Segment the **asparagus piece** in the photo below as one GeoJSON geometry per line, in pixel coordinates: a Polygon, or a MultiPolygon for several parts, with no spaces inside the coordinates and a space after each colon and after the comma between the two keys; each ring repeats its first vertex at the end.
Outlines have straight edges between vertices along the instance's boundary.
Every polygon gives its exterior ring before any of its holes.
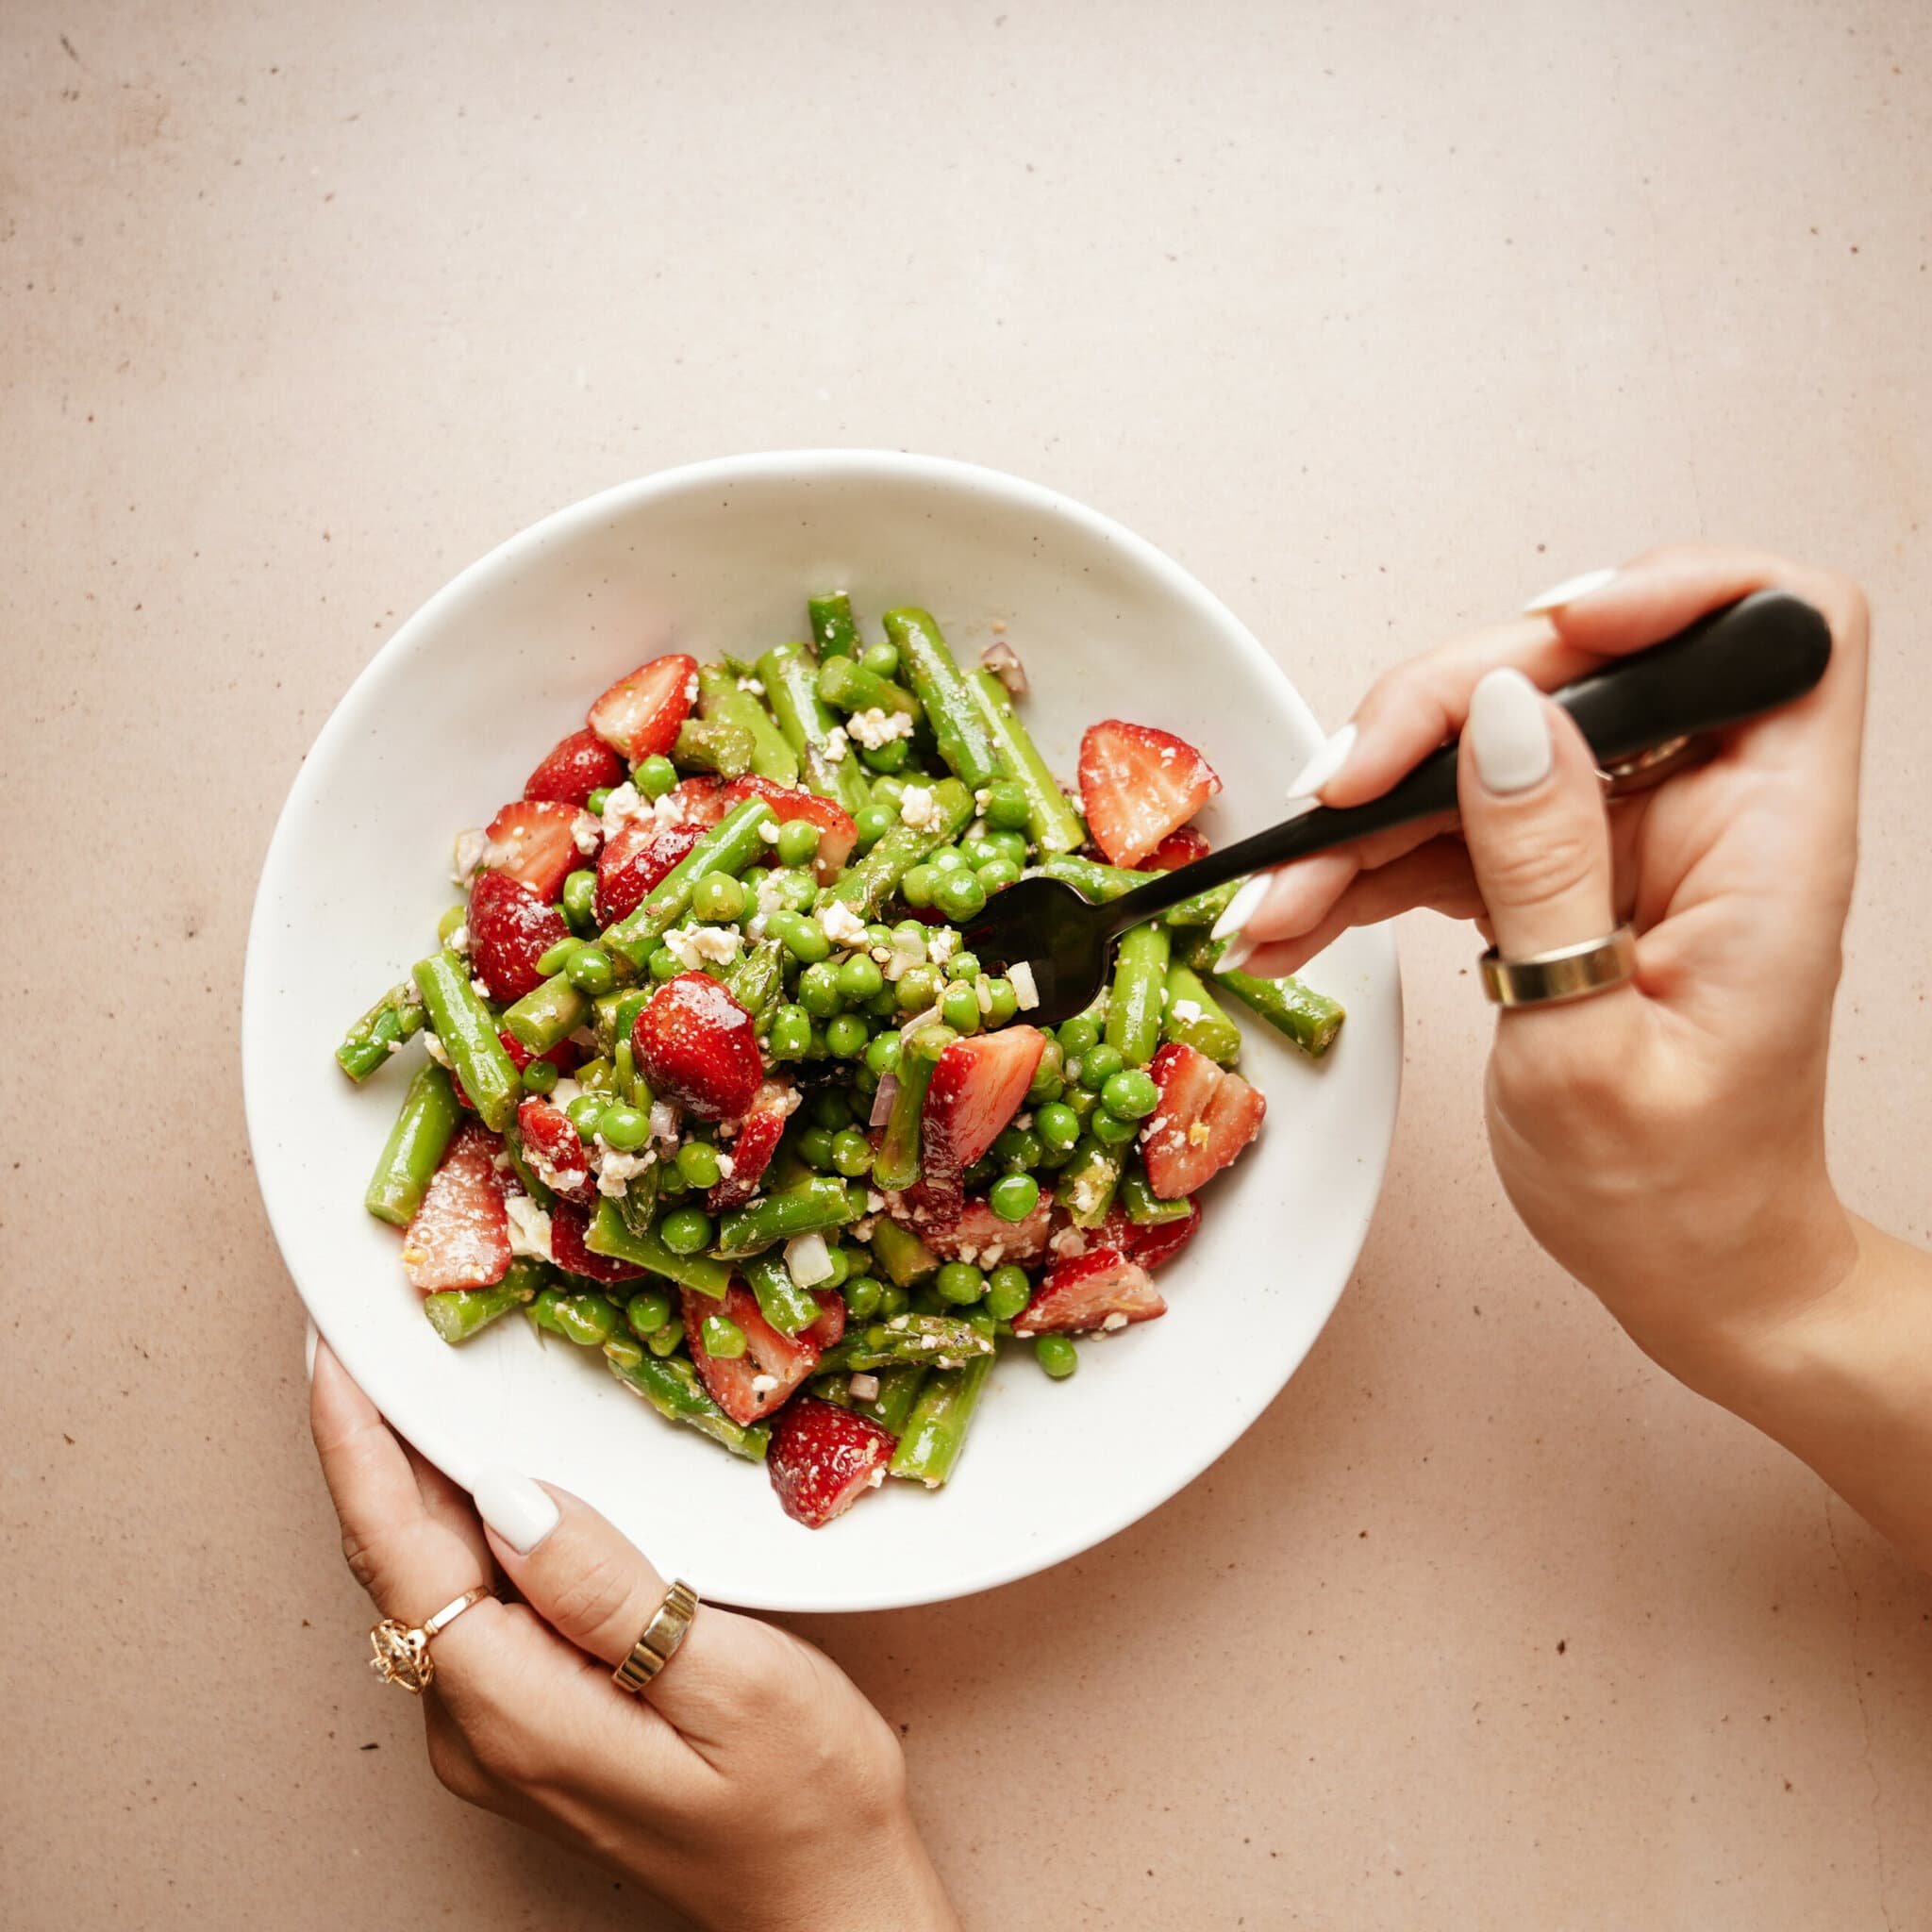
{"type": "Polygon", "coordinates": [[[1090,1135],[1083,1136],[1067,1166],[1062,1171],[1055,1197],[1076,1225],[1086,1230],[1099,1226],[1111,1204],[1124,1162],[1124,1149],[1108,1147],[1090,1135]]]}
{"type": "Polygon", "coordinates": [[[431,1059],[418,1069],[405,1092],[399,1111],[365,1193],[365,1207],[373,1216],[398,1226],[406,1226],[415,1212],[457,1127],[460,1113],[446,1070],[431,1059]]]}
{"type": "MultiPolygon", "coordinates": [[[[1041,859],[1040,873],[1072,886],[1091,903],[1108,903],[1139,887],[1167,874],[1163,869],[1135,871],[1108,865],[1071,854],[1058,854],[1041,859]]],[[[1182,901],[1159,916],[1167,926],[1210,926],[1237,891],[1241,881],[1232,881],[1182,901]]]]}
{"type": "Polygon", "coordinates": [[[898,683],[873,673],[849,657],[836,657],[825,660],[819,672],[815,687],[821,699],[830,708],[848,714],[864,709],[874,708],[908,714],[917,724],[924,715],[917,698],[898,683]]]}
{"type": "Polygon", "coordinates": [[[1130,928],[1120,940],[1105,1024],[1105,1040],[1120,1052],[1127,1068],[1145,1067],[1158,1044],[1171,946],[1170,929],[1155,921],[1130,928]]]}
{"type": "Polygon", "coordinates": [[[870,1371],[879,1368],[921,1363],[935,1368],[956,1368],[993,1351],[993,1341],[966,1318],[958,1315],[901,1313],[884,1323],[848,1329],[840,1341],[824,1351],[820,1359],[821,1370],[870,1371]]]}
{"type": "Polygon", "coordinates": [[[822,658],[840,655],[856,658],[863,648],[847,593],[839,591],[810,597],[808,604],[808,618],[816,650],[822,658]]]}
{"type": "Polygon", "coordinates": [[[871,1403],[854,1402],[855,1408],[896,1436],[901,1434],[929,1374],[927,1365],[909,1364],[905,1366],[887,1368],[878,1374],[879,1395],[871,1403]]]}
{"type": "Polygon", "coordinates": [[[1222,1066],[1232,1066],[1238,1058],[1241,1041],[1239,1029],[1197,974],[1181,959],[1171,962],[1166,974],[1166,1004],[1162,1023],[1162,1038],[1192,1046],[1222,1066]]]}
{"type": "Polygon", "coordinates": [[[713,1299],[723,1300],[730,1283],[731,1268],[724,1262],[703,1254],[676,1256],[654,1233],[639,1233],[627,1225],[615,1202],[607,1197],[601,1200],[585,1237],[585,1245],[591,1252],[648,1270],[713,1299]]]}
{"type": "Polygon", "coordinates": [[[874,1164],[873,1181],[881,1190],[895,1191],[909,1187],[920,1178],[922,1152],[921,1131],[924,1101],[940,1056],[957,1036],[952,1028],[935,1023],[902,1041],[897,1077],[899,1083],[874,1164]]]}
{"type": "Polygon", "coordinates": [[[949,777],[930,787],[932,812],[924,827],[901,823],[891,827],[864,857],[849,867],[836,882],[820,892],[817,903],[821,908],[837,900],[870,919],[876,917],[911,867],[957,837],[974,816],[973,797],[962,783],[949,777]]]}
{"type": "Polygon", "coordinates": [[[471,983],[467,962],[459,956],[441,951],[417,963],[412,972],[430,1024],[440,1040],[455,1073],[484,1123],[493,1132],[501,1132],[522,1091],[519,1074],[500,1041],[495,1020],[471,983]]]}
{"type": "Polygon", "coordinates": [[[1224,944],[1204,935],[1184,953],[1188,963],[1208,974],[1216,983],[1238,997],[1305,1053],[1318,1059],[1329,1050],[1347,1015],[1341,1004],[1307,987],[1291,974],[1276,979],[1262,979],[1241,972],[1224,973],[1213,969],[1224,944]]]}
{"type": "Polygon", "coordinates": [[[883,1216],[875,1221],[870,1245],[875,1262],[897,1288],[906,1289],[935,1274],[940,1259],[916,1233],[883,1216]]]}
{"type": "Polygon", "coordinates": [[[929,1490],[942,1486],[954,1473],[993,1358],[991,1350],[958,1369],[934,1371],[924,1385],[908,1417],[888,1470],[893,1476],[924,1482],[929,1490]]]}
{"type": "Polygon", "coordinates": [[[924,708],[945,764],[970,791],[986,787],[1001,774],[1001,765],[985,721],[931,613],[911,606],[885,612],[883,620],[888,638],[899,650],[902,669],[924,708]]]}
{"type": "Polygon", "coordinates": [[[757,1019],[762,1018],[769,1008],[782,996],[782,975],[787,952],[781,940],[769,938],[754,943],[726,973],[723,981],[731,994],[757,1019]]]}
{"type": "Polygon", "coordinates": [[[485,1288],[434,1291],[424,1298],[424,1313],[440,1337],[450,1345],[458,1345],[514,1307],[529,1305],[544,1285],[546,1271],[541,1262],[526,1257],[518,1257],[498,1283],[485,1288]]]}
{"type": "Polygon", "coordinates": [[[586,999],[564,973],[557,974],[508,1008],[503,1014],[504,1025],[531,1054],[541,1055],[556,1047],[581,1024],[587,1008],[586,999]]]}
{"type": "Polygon", "coordinates": [[[752,732],[745,726],[718,719],[688,718],[679,728],[671,756],[678,768],[710,772],[728,780],[740,777],[751,769],[756,747],[752,732]]]}
{"type": "Polygon", "coordinates": [[[1237,878],[1196,894],[1168,909],[1163,917],[1170,925],[1191,927],[1211,927],[1245,882],[1237,878]]]}
{"type": "Polygon", "coordinates": [[[391,988],[350,1027],[335,1055],[345,1073],[358,1084],[389,1060],[395,1049],[424,1025],[424,1009],[413,984],[405,981],[391,988]]]}
{"type": "MultiPolygon", "coordinates": [[[[766,850],[758,828],[772,818],[770,807],[763,799],[754,797],[743,800],[716,824],[630,914],[603,932],[602,944],[620,953],[641,969],[659,938],[689,913],[692,889],[698,878],[717,871],[742,872],[766,850]]],[[[515,1024],[515,1015],[526,1002],[521,1002],[505,1016],[521,1041],[525,1036],[515,1024]]],[[[545,989],[541,987],[527,1000],[535,1000],[545,989]]]]}
{"type": "Polygon", "coordinates": [[[669,1420],[692,1426],[736,1454],[755,1461],[764,1459],[770,1437],[770,1428],[762,1424],[745,1427],[734,1423],[705,1391],[692,1365],[686,1359],[662,1357],[639,1350],[628,1339],[612,1338],[604,1347],[607,1362],[616,1378],[669,1420]]]}
{"type": "Polygon", "coordinates": [[[1168,1200],[1154,1194],[1144,1174],[1137,1171],[1125,1174],[1120,1183],[1119,1195],[1130,1221],[1139,1225],[1150,1225],[1188,1219],[1193,1211],[1191,1200],[1185,1196],[1168,1200]]]}
{"type": "Polygon", "coordinates": [[[722,664],[712,663],[700,667],[698,710],[702,720],[736,726],[749,733],[753,746],[748,768],[761,777],[789,788],[798,784],[799,759],[763,703],[751,691],[741,689],[737,676],[722,664]]]}
{"type": "Polygon", "coordinates": [[[657,990],[655,982],[624,989],[596,997],[592,1005],[592,1024],[600,1054],[614,1056],[618,1043],[630,1040],[636,1018],[657,990]]]}
{"type": "Polygon", "coordinates": [[[767,1251],[745,1258],[740,1271],[751,1290],[767,1323],[786,1338],[792,1338],[818,1319],[822,1311],[814,1296],[794,1283],[782,1255],[767,1251]]]}
{"type": "Polygon", "coordinates": [[[767,699],[787,741],[798,755],[805,782],[812,791],[835,801],[852,813],[868,802],[869,789],[854,756],[833,757],[835,721],[816,691],[817,666],[808,646],[792,641],[765,652],[758,660],[758,675],[765,686],[767,699]]]}
{"type": "Polygon", "coordinates": [[[817,1175],[783,1191],[767,1194],[726,1215],[721,1221],[715,1251],[721,1262],[746,1257],[795,1235],[838,1227],[855,1217],[850,1191],[844,1181],[833,1175],[817,1175]]]}
{"type": "Polygon", "coordinates": [[[980,668],[966,678],[968,691],[987,729],[1006,774],[1023,787],[1028,798],[1028,833],[1042,855],[1072,853],[1085,841],[1086,830],[1080,816],[1060,788],[1033,741],[1008,692],[993,672],[980,668]]]}
{"type": "Polygon", "coordinates": [[[624,1327],[622,1313],[615,1304],[597,1287],[575,1289],[552,1285],[541,1290],[531,1306],[531,1318],[537,1327],[558,1335],[576,1345],[600,1347],[624,1327]]]}
{"type": "Polygon", "coordinates": [[[539,1207],[546,1210],[554,1204],[555,1192],[539,1178],[527,1160],[517,1118],[513,1113],[506,1124],[503,1137],[505,1152],[524,1190],[539,1207]]]}

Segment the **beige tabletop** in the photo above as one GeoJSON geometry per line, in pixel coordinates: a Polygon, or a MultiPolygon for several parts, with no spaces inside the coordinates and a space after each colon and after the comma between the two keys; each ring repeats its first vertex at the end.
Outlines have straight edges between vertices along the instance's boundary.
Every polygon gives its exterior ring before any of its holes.
{"type": "MultiPolygon", "coordinates": [[[[0,1916],[8,1926],[592,1927],[665,1924],[631,1890],[444,1797],[424,1766],[415,1708],[361,1670],[367,1607],[344,1570],[305,1429],[301,1314],[256,1197],[241,1117],[236,1014],[245,918],[274,815],[312,733],[380,641],[454,571],[537,515],[613,481],[702,455],[783,445],[882,444],[968,457],[1037,477],[1116,513],[1221,590],[1333,723],[1380,666],[1560,576],[1677,535],[1757,539],[1857,573],[1879,612],[1861,880],[1838,1023],[1831,1144],[1852,1203],[1921,1241],[1932,1237],[1926,519],[1932,515],[1932,13],[1918,0],[1315,6],[1257,0],[488,6],[15,0],[0,13],[0,570],[5,1072],[0,1916]]],[[[1404,932],[1409,1070],[1387,1191],[1352,1289],[1306,1367],[1242,1443],[1169,1507],[1081,1560],[994,1594],[919,1612],[805,1621],[901,1729],[933,1848],[973,1926],[1910,1928],[1932,1924],[1932,1592],[1799,1465],[1659,1375],[1524,1236],[1497,1193],[1479,1132],[1484,1033],[1469,933],[1420,919],[1404,932]]]]}

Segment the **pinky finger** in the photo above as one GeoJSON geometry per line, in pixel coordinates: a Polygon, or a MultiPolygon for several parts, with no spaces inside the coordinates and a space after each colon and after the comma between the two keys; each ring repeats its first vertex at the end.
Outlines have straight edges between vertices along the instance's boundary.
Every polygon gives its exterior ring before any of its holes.
{"type": "Polygon", "coordinates": [[[1382,923],[1410,909],[1428,908],[1458,920],[1477,920],[1484,910],[1466,849],[1458,838],[1441,835],[1385,866],[1359,874],[1314,927],[1290,939],[1257,945],[1239,970],[1257,977],[1275,977],[1297,971],[1348,929],[1382,923]]]}

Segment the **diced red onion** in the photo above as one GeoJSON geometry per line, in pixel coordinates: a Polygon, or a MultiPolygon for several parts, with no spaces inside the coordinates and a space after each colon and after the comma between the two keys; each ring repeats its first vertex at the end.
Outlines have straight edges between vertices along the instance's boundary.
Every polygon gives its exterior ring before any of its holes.
{"type": "Polygon", "coordinates": [[[876,1126],[885,1124],[890,1117],[892,1106],[899,1089],[897,1074],[888,1073],[881,1077],[873,1101],[868,1122],[868,1125],[876,1126]]]}
{"type": "Polygon", "coordinates": [[[1028,693],[1029,684],[1023,663],[1009,643],[1003,639],[997,639],[982,650],[981,664],[994,672],[1010,695],[1016,698],[1024,697],[1028,693]]]}
{"type": "Polygon", "coordinates": [[[940,1006],[935,1004],[907,1020],[900,1028],[901,1042],[925,1027],[939,1022],[941,1015],[940,1006]]]}

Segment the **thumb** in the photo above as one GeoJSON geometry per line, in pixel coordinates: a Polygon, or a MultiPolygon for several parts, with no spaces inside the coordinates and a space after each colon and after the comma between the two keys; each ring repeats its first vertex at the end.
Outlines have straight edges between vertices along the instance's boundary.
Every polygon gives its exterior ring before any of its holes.
{"type": "Polygon", "coordinates": [[[1574,723],[1517,669],[1489,672],[1474,688],[1460,744],[1458,785],[1462,831],[1500,955],[1507,960],[1604,938],[1615,929],[1609,831],[1593,756],[1574,723]]]}

